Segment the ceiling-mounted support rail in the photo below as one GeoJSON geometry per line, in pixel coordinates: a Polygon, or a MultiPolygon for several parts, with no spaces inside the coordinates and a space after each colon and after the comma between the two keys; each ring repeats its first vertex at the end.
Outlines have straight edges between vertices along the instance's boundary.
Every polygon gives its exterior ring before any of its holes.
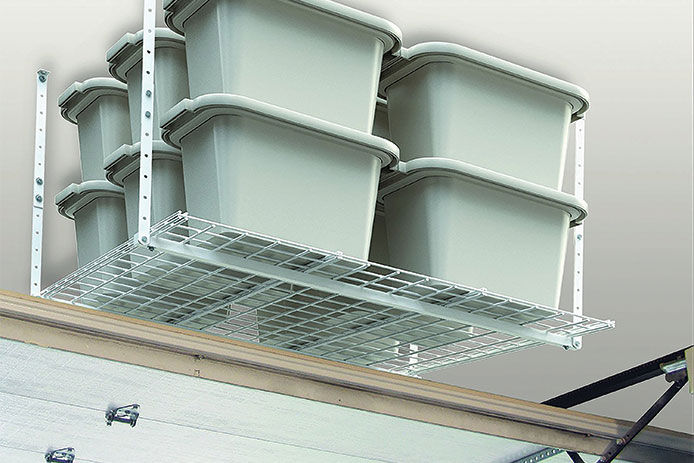
{"type": "Polygon", "coordinates": [[[140,117],[141,125],[140,129],[141,151],[139,177],[138,230],[137,240],[144,245],[149,245],[151,222],[151,202],[152,160],[154,105],[154,95],[155,89],[154,80],[155,30],[156,0],[144,0],[143,24],[142,65],[141,112],[140,117]]]}
{"type": "MultiPolygon", "coordinates": [[[[573,312],[577,316],[576,320],[580,320],[580,318],[583,314],[583,298],[584,244],[585,240],[584,231],[584,224],[582,223],[573,228],[574,255],[573,268],[573,312]]],[[[575,136],[574,175],[574,194],[578,199],[583,200],[584,196],[585,139],[585,118],[581,118],[575,122],[575,136]]],[[[582,346],[582,337],[578,336],[573,339],[573,347],[579,350],[582,346]]]]}
{"type": "Polygon", "coordinates": [[[30,295],[35,296],[40,295],[41,287],[41,276],[43,217],[45,170],[46,111],[48,71],[42,69],[37,71],[36,78],[36,90],[35,143],[32,210],[31,255],[30,288],[30,295]]]}

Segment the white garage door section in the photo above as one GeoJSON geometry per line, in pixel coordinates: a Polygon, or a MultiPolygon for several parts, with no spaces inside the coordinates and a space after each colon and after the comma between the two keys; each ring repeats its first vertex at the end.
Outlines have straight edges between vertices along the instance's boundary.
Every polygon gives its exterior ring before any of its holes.
{"type": "MultiPolygon", "coordinates": [[[[77,462],[307,462],[475,462],[506,463],[543,448],[536,445],[272,393],[11,341],[0,339],[0,461],[23,463],[41,462],[47,448],[75,447],[77,462]],[[141,415],[135,428],[119,423],[106,427],[104,413],[109,405],[126,405],[134,402],[141,405],[141,415]]],[[[564,455],[546,461],[571,461],[564,455]]]]}

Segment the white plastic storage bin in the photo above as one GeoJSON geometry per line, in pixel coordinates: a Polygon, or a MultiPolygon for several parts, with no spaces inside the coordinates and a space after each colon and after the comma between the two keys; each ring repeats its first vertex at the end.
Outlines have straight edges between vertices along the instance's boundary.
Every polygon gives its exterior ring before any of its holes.
{"type": "Polygon", "coordinates": [[[588,94],[580,87],[505,61],[455,44],[433,42],[419,44],[401,51],[401,58],[385,70],[379,90],[388,99],[388,114],[391,139],[399,146],[403,162],[422,157],[437,156],[455,159],[556,189],[561,189],[570,121],[588,110],[588,94]]]}
{"type": "Polygon", "coordinates": [[[558,303],[569,227],[583,220],[587,213],[585,203],[570,195],[459,161],[442,158],[421,158],[400,164],[398,170],[405,175],[394,176],[382,185],[379,195],[384,201],[390,265],[516,298],[527,301],[556,307],[558,303]]]}
{"type": "Polygon", "coordinates": [[[105,180],[92,180],[77,184],[71,184],[56,196],[55,202],[61,215],[74,220],[75,224],[78,259],[78,265],[82,266],[94,260],[127,240],[124,195],[122,188],[113,185],[105,180]]]}
{"type": "MultiPolygon", "coordinates": [[[[154,74],[155,78],[153,123],[153,139],[160,139],[160,117],[181,100],[188,97],[188,81],[186,64],[185,43],[183,37],[166,28],[155,28],[155,51],[154,74]]],[[[140,131],[142,79],[142,54],[143,32],[127,33],[115,44],[108,51],[106,57],[111,75],[118,80],[127,84],[132,140],[135,143],[140,141],[140,131]]]]}
{"type": "Polygon", "coordinates": [[[400,47],[401,33],[395,25],[385,20],[327,0],[164,0],[165,20],[170,29],[185,35],[190,92],[191,97],[212,93],[239,94],[366,132],[371,130],[382,57],[384,53],[396,51],[400,47]]]}
{"type": "Polygon", "coordinates": [[[398,150],[392,143],[363,132],[347,128],[242,96],[213,94],[179,102],[165,117],[162,135],[166,142],[182,149],[187,208],[191,215],[332,251],[339,251],[358,258],[367,258],[381,166],[397,163],[398,150]]]}
{"type": "MultiPolygon", "coordinates": [[[[151,217],[151,223],[154,224],[177,211],[186,211],[181,152],[160,140],[154,140],[152,154],[151,217]]],[[[104,162],[104,168],[108,180],[115,185],[124,187],[128,235],[133,236],[138,232],[139,179],[141,147],[139,142],[133,145],[124,145],[110,155],[104,162]]]]}
{"type": "Polygon", "coordinates": [[[82,82],[75,82],[61,94],[58,100],[58,104],[61,109],[61,114],[67,121],[77,124],[79,137],[82,180],[97,180],[104,179],[103,160],[122,144],[131,143],[131,136],[126,85],[112,78],[93,78],[82,82]]]}

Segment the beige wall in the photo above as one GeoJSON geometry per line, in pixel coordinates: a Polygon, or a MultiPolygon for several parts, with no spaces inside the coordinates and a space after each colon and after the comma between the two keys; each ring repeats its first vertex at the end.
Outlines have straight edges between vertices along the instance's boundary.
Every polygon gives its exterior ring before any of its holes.
{"type": "MultiPolygon", "coordinates": [[[[692,0],[587,0],[583,1],[515,0],[343,0],[347,4],[382,15],[400,25],[408,45],[424,40],[450,40],[523,64],[579,84],[590,91],[592,104],[587,123],[586,197],[591,211],[586,231],[586,314],[618,321],[618,329],[586,338],[582,352],[566,352],[548,347],[518,353],[427,375],[433,379],[522,398],[541,400],[692,343],[692,0]]],[[[4,40],[0,46],[1,120],[0,208],[2,213],[0,287],[24,292],[28,286],[34,107],[34,71],[40,67],[51,69],[49,103],[74,80],[105,74],[104,53],[125,31],[136,31],[141,20],[140,0],[35,0],[31,2],[3,0],[0,24],[4,40]]],[[[51,205],[55,193],[79,177],[76,128],[61,119],[53,105],[48,118],[44,284],[49,284],[76,267],[73,224],[59,216],[51,205]]],[[[586,405],[582,410],[631,419],[637,418],[667,386],[662,378],[586,405]]],[[[692,433],[692,397],[682,392],[654,423],[692,433]]]]}

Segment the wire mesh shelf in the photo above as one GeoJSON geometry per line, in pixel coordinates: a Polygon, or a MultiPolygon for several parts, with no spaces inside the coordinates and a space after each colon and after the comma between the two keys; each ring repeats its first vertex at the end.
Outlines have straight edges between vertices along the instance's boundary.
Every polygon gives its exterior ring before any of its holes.
{"type": "Polygon", "coordinates": [[[404,374],[411,374],[545,344],[576,348],[573,338],[614,327],[614,323],[522,301],[476,289],[231,227],[178,212],[152,227],[149,246],[142,246],[132,239],[45,289],[42,297],[228,337],[296,351],[316,356],[404,374]]]}

